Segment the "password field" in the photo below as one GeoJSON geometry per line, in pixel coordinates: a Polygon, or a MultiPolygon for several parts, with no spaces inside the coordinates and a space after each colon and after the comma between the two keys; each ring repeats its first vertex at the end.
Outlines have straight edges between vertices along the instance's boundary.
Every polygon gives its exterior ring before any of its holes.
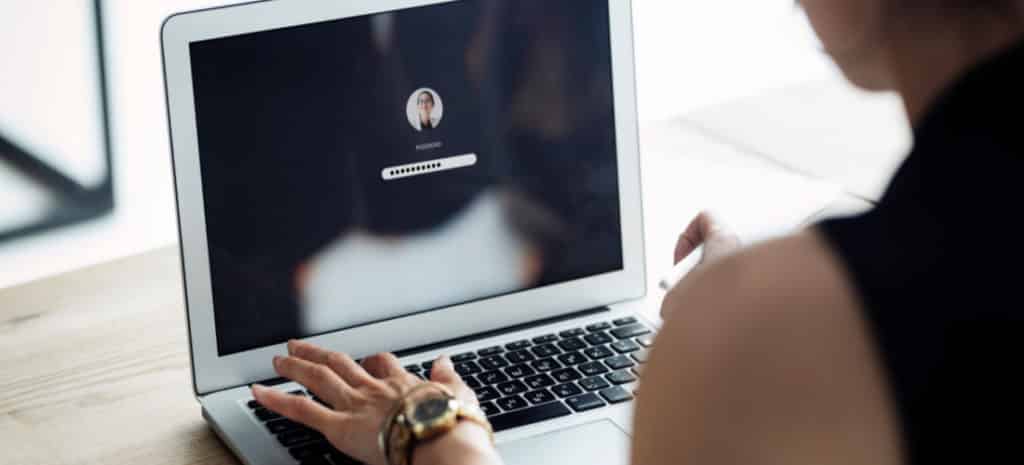
{"type": "Polygon", "coordinates": [[[426,175],[463,168],[474,166],[477,162],[477,154],[465,154],[456,156],[422,161],[414,163],[393,166],[384,168],[381,173],[382,179],[386,181],[392,181],[407,178],[426,175]]]}

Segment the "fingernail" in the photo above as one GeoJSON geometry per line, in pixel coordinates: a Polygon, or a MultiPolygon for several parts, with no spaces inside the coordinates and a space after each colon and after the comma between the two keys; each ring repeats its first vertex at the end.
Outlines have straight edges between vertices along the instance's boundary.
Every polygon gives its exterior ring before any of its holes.
{"type": "Polygon", "coordinates": [[[283,357],[275,355],[272,360],[274,368],[278,368],[283,357]]]}
{"type": "Polygon", "coordinates": [[[255,384],[251,385],[251,391],[252,391],[254,395],[261,395],[264,391],[266,388],[263,386],[258,384],[255,384]]]}
{"type": "Polygon", "coordinates": [[[437,363],[444,364],[450,366],[452,365],[452,361],[448,355],[442,355],[438,358],[437,363]]]}

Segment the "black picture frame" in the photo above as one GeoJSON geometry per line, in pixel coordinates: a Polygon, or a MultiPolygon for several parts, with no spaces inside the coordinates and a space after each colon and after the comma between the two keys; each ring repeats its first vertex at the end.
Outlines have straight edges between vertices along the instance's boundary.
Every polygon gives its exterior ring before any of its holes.
{"type": "Polygon", "coordinates": [[[102,0],[92,0],[93,8],[99,79],[102,154],[107,168],[103,179],[94,187],[86,187],[44,161],[0,135],[0,158],[16,171],[47,190],[58,199],[57,205],[46,214],[43,218],[0,231],[0,243],[60,227],[72,225],[102,216],[113,211],[115,204],[114,197],[112,156],[103,24],[102,0]]]}

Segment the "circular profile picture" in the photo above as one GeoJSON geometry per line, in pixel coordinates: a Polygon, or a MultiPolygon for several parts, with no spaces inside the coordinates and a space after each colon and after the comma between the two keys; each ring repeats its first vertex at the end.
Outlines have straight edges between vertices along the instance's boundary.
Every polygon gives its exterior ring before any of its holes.
{"type": "Polygon", "coordinates": [[[428,88],[419,88],[410,97],[407,104],[407,114],[408,120],[412,126],[417,131],[424,132],[436,129],[440,124],[443,118],[444,109],[442,100],[437,92],[428,88]]]}

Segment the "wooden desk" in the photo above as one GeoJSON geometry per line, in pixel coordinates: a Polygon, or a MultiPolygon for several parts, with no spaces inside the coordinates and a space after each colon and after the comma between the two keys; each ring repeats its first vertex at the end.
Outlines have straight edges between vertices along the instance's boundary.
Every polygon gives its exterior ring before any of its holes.
{"type": "Polygon", "coordinates": [[[205,424],[192,390],[178,252],[176,247],[164,249],[6,290],[0,291],[0,465],[81,465],[90,464],[203,465],[239,463],[205,424]]]}

